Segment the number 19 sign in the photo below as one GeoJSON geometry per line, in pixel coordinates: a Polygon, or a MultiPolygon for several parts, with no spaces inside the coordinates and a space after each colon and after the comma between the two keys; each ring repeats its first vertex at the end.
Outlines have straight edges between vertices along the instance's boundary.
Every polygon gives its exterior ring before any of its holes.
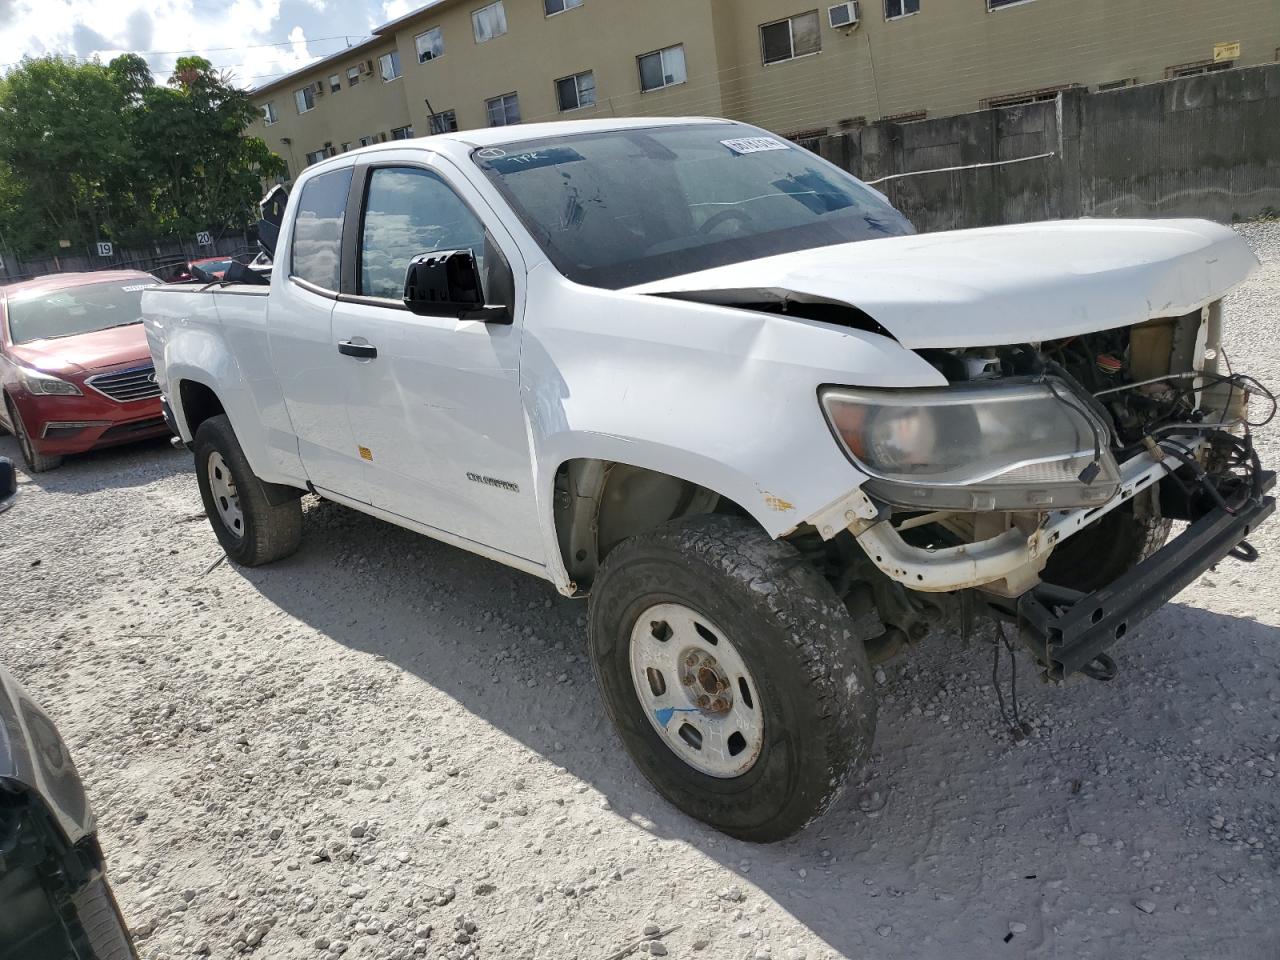
{"type": "Polygon", "coordinates": [[[113,244],[110,242],[99,242],[96,244],[97,248],[97,254],[101,257],[109,257],[113,256],[113,244]]]}

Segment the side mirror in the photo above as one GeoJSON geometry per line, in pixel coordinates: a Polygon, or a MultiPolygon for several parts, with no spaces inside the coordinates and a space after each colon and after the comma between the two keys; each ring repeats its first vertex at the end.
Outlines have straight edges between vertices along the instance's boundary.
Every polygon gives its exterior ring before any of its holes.
{"type": "Polygon", "coordinates": [[[277,185],[269,191],[260,203],[262,218],[257,225],[259,243],[269,256],[274,258],[279,236],[279,230],[282,223],[289,195],[288,190],[281,185],[277,185]]]}
{"type": "Polygon", "coordinates": [[[477,263],[472,250],[452,250],[422,254],[412,259],[407,270],[403,299],[405,306],[416,315],[455,317],[460,319],[499,323],[511,323],[511,313],[505,305],[486,305],[477,263]]]}

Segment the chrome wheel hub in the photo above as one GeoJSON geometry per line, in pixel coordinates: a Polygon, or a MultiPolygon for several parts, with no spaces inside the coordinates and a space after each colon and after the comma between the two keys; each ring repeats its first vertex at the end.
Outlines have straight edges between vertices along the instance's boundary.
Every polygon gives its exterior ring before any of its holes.
{"type": "Polygon", "coordinates": [[[207,465],[209,485],[219,519],[226,530],[239,539],[244,535],[244,516],[239,502],[236,485],[222,455],[214,451],[209,457],[207,465]]]}
{"type": "Polygon", "coordinates": [[[649,607],[636,621],[630,637],[630,666],[635,691],[648,720],[667,746],[686,763],[708,776],[726,779],[744,775],[757,761],[764,743],[764,719],[757,686],[748,668],[727,634],[707,618],[682,604],[666,603],[649,607]]]}

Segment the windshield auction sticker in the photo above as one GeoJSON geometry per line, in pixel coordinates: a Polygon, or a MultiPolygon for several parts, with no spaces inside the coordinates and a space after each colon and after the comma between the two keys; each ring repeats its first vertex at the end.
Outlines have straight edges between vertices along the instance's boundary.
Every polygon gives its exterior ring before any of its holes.
{"type": "Polygon", "coordinates": [[[790,144],[774,138],[763,137],[724,140],[720,142],[736,155],[743,155],[762,152],[784,150],[790,149],[790,144]]]}

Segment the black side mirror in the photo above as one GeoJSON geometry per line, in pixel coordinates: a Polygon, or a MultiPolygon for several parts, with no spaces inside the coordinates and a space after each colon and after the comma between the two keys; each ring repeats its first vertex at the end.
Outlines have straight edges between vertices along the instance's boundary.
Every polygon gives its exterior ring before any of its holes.
{"type": "Polygon", "coordinates": [[[511,323],[511,314],[506,305],[486,305],[477,263],[472,250],[452,250],[422,254],[412,259],[407,270],[403,299],[405,306],[413,313],[426,316],[452,316],[460,319],[499,323],[511,323]]]}
{"type": "Polygon", "coordinates": [[[278,243],[279,231],[284,215],[289,194],[287,189],[278,184],[269,191],[260,203],[262,218],[257,225],[259,243],[269,256],[273,258],[278,243]]]}

